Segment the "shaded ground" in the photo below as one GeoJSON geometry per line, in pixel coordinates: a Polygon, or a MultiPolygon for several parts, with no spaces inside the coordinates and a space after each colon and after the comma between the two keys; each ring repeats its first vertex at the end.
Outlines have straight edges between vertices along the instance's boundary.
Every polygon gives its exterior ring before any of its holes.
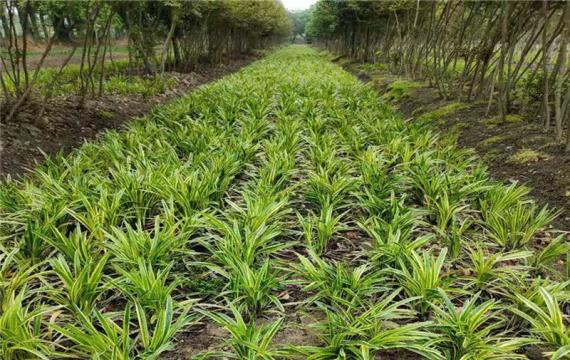
{"type": "MultiPolygon", "coordinates": [[[[553,225],[564,230],[570,230],[570,154],[564,152],[563,146],[553,144],[553,131],[546,133],[540,119],[527,115],[527,118],[513,115],[508,123],[502,124],[496,120],[496,114],[492,111],[486,116],[487,104],[482,102],[468,103],[466,108],[460,108],[447,114],[434,116],[435,121],[447,136],[458,136],[458,146],[474,149],[487,165],[493,178],[507,182],[519,182],[531,188],[531,193],[540,203],[549,204],[562,212],[553,225]]],[[[418,88],[412,89],[410,95],[393,101],[406,118],[416,118],[457,103],[440,99],[436,89],[420,83],[418,88]]],[[[363,70],[357,63],[343,63],[343,59],[337,59],[348,70],[365,82],[369,83],[383,94],[390,90],[391,83],[402,79],[381,70],[363,70]]]]}
{"type": "Polygon", "coordinates": [[[98,133],[106,129],[120,129],[126,123],[149,112],[155,106],[167,102],[186,93],[196,87],[236,71],[256,59],[257,54],[237,59],[227,65],[214,66],[202,65],[196,71],[187,74],[169,73],[177,79],[177,85],[170,91],[150,97],[139,95],[105,95],[97,99],[87,101],[84,108],[79,108],[78,103],[74,97],[52,99],[41,119],[37,117],[41,109],[39,104],[33,104],[22,109],[10,123],[0,122],[0,175],[18,176],[44,159],[43,153],[50,155],[61,151],[66,153],[79,146],[86,140],[95,138],[98,133]]]}

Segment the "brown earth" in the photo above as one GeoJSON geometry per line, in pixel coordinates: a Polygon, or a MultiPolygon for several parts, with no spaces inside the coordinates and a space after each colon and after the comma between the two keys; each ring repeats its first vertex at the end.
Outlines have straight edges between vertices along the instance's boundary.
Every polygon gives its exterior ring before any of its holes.
{"type": "MultiPolygon", "coordinates": [[[[486,116],[487,102],[470,102],[467,108],[458,110],[442,117],[436,121],[444,136],[456,136],[460,147],[474,149],[488,167],[492,178],[507,183],[517,182],[531,188],[531,195],[541,204],[547,204],[559,210],[560,214],[553,224],[557,229],[570,231],[570,153],[564,152],[564,147],[553,142],[553,130],[546,131],[536,110],[520,110],[515,122],[501,123],[494,120],[497,114],[493,108],[486,116]],[[536,158],[526,161],[513,161],[512,156],[522,150],[532,150],[536,158]]],[[[412,94],[394,103],[405,118],[415,118],[457,101],[441,99],[436,89],[424,85],[413,90],[412,94]]],[[[392,82],[401,78],[385,71],[362,71],[358,64],[337,59],[339,63],[363,81],[369,83],[381,93],[385,93],[392,82]]]]}
{"type": "Polygon", "coordinates": [[[81,145],[84,141],[93,139],[102,131],[108,129],[120,129],[132,120],[147,114],[152,108],[181,96],[199,86],[236,71],[258,58],[260,54],[251,54],[234,60],[226,65],[201,65],[196,71],[184,74],[168,73],[177,79],[177,84],[172,90],[150,97],[139,95],[105,95],[97,99],[88,100],[83,108],[78,107],[78,103],[73,96],[56,98],[51,101],[41,119],[37,118],[41,106],[33,102],[21,109],[11,122],[0,121],[0,176],[19,176],[35,166],[44,159],[44,154],[51,155],[60,152],[67,153],[81,145]]]}

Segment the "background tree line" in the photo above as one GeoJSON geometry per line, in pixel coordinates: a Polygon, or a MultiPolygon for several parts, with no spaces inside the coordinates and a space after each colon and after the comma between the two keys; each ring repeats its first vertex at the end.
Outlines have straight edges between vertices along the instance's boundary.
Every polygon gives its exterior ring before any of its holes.
{"type": "Polygon", "coordinates": [[[170,0],[164,1],[121,1],[99,0],[77,1],[45,0],[0,0],[0,40],[2,44],[0,52],[0,82],[5,108],[10,108],[10,118],[19,107],[31,98],[38,81],[38,75],[56,44],[68,44],[71,49],[58,70],[61,74],[73,56],[80,56],[78,76],[80,80],[79,97],[83,102],[86,97],[101,95],[108,57],[115,39],[126,36],[129,58],[128,71],[154,75],[169,71],[190,71],[201,62],[218,63],[230,60],[235,57],[273,44],[289,35],[291,27],[291,21],[281,3],[276,0],[255,1],[251,0],[195,1],[170,0]],[[43,51],[33,65],[29,59],[30,55],[29,46],[43,44],[43,51]]]}
{"type": "Polygon", "coordinates": [[[570,31],[570,1],[473,1],[457,0],[444,2],[411,0],[400,0],[387,2],[346,0],[320,0],[313,6],[307,25],[307,33],[316,43],[342,55],[361,61],[385,63],[391,71],[416,79],[424,79],[437,89],[443,98],[456,98],[462,101],[483,100],[495,105],[503,122],[508,113],[530,104],[541,104],[537,107],[546,130],[553,132],[556,141],[562,144],[566,127],[566,150],[570,152],[569,106],[570,102],[569,71],[567,50],[570,31]]]}

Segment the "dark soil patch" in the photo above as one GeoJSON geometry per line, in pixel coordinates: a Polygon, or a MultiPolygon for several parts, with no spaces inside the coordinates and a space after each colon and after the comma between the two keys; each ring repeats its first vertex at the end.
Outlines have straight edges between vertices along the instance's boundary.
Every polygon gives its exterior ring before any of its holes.
{"type": "Polygon", "coordinates": [[[396,350],[388,350],[380,351],[377,355],[376,353],[375,359],[380,360],[416,360],[425,359],[425,357],[419,355],[411,351],[400,349],[396,350]]]}
{"type": "MultiPolygon", "coordinates": [[[[228,331],[206,319],[205,323],[184,333],[177,335],[173,345],[175,349],[164,353],[160,357],[160,359],[167,360],[187,360],[206,353],[228,352],[232,352],[231,347],[226,344],[226,341],[231,335],[228,331]]],[[[322,343],[310,328],[310,324],[315,321],[315,317],[296,313],[292,313],[285,316],[285,320],[281,328],[275,335],[272,342],[273,349],[280,349],[301,346],[317,346],[322,343]]],[[[278,317],[273,316],[269,318],[261,318],[257,320],[258,326],[263,326],[277,320],[278,317]]],[[[213,356],[209,359],[226,359],[225,357],[217,356],[213,356]]],[[[316,318],[322,317],[315,314],[316,318]]]]}
{"type": "MultiPolygon", "coordinates": [[[[453,136],[458,133],[458,146],[466,148],[473,148],[486,164],[493,178],[507,183],[518,182],[531,188],[531,195],[537,199],[540,204],[548,204],[562,212],[552,225],[562,230],[570,230],[570,154],[564,152],[563,146],[553,144],[553,130],[547,133],[537,117],[523,114],[519,122],[501,124],[494,120],[496,115],[493,111],[486,115],[487,104],[482,102],[470,102],[467,109],[457,110],[436,120],[444,136],[453,136]],[[512,156],[526,150],[531,150],[537,158],[527,161],[513,161],[512,156]]],[[[434,88],[425,85],[413,90],[413,95],[401,99],[394,104],[406,118],[413,118],[455,102],[442,99],[434,88]]],[[[344,67],[362,80],[369,83],[383,93],[387,90],[389,85],[399,77],[379,70],[365,73],[358,68],[358,64],[348,63],[344,67]]]]}
{"type": "Polygon", "coordinates": [[[213,66],[203,65],[193,72],[185,74],[168,73],[177,79],[177,85],[170,91],[150,97],[138,95],[105,95],[98,99],[88,100],[83,108],[78,108],[78,102],[73,96],[53,99],[48,105],[44,115],[39,119],[40,104],[32,103],[21,109],[15,118],[7,123],[2,119],[0,123],[0,175],[20,176],[44,159],[43,153],[50,155],[60,152],[67,153],[81,145],[84,141],[95,138],[97,134],[106,129],[120,129],[130,121],[146,114],[154,107],[178,97],[199,86],[236,71],[258,58],[257,54],[239,58],[226,65],[213,66]]]}
{"type": "Polygon", "coordinates": [[[195,329],[177,335],[174,342],[175,346],[175,350],[170,351],[163,353],[160,357],[160,359],[167,360],[175,360],[190,359],[200,354],[212,352],[212,353],[229,350],[230,349],[225,348],[225,339],[230,336],[228,332],[222,328],[209,321],[207,321],[204,325],[200,326],[195,329]]]}

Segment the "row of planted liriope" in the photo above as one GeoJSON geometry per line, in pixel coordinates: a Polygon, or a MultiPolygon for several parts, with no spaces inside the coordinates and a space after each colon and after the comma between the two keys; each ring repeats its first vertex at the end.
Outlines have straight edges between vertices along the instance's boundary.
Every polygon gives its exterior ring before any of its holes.
{"type": "Polygon", "coordinates": [[[209,322],[227,330],[224,346],[198,356],[268,359],[292,357],[318,359],[368,359],[390,348],[432,359],[520,359],[532,345],[553,358],[563,358],[570,349],[570,335],[563,312],[570,296],[562,261],[569,249],[564,234],[544,230],[555,215],[530,201],[524,188],[493,183],[477,160],[431,130],[429,124],[403,121],[370,89],[308,47],[293,46],[277,52],[234,75],[203,88],[133,124],[127,132],[108,132],[99,141],[87,144],[70,156],[49,161],[22,182],[5,181],[1,186],[0,325],[0,355],[2,359],[44,358],[151,359],[172,348],[177,333],[200,330],[209,322]],[[318,341],[288,344],[284,329],[295,325],[293,312],[315,318],[310,327],[318,341]]]}

